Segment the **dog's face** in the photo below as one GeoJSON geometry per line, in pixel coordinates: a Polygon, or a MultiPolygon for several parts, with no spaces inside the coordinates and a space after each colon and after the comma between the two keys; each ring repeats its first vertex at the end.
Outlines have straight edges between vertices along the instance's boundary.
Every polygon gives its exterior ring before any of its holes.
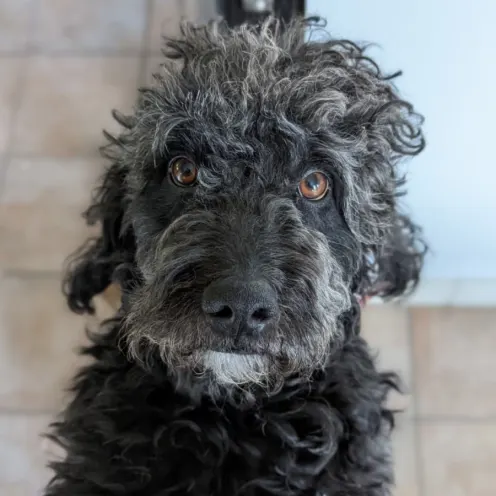
{"type": "MultiPolygon", "coordinates": [[[[269,366],[278,370],[309,369],[321,363],[333,338],[338,338],[337,318],[350,304],[350,275],[356,270],[360,247],[344,220],[339,202],[343,193],[339,178],[324,159],[312,151],[318,148],[303,123],[299,129],[280,121],[279,116],[260,116],[257,109],[234,110],[223,118],[215,112],[215,101],[164,110],[170,115],[191,115],[189,124],[168,134],[168,149],[156,157],[141,191],[134,199],[133,222],[138,248],[138,263],[145,281],[135,298],[129,319],[132,340],[146,338],[159,345],[164,357],[178,366],[184,361],[200,369],[206,366],[225,381],[263,380],[269,366]],[[247,126],[251,131],[235,129],[247,126]]],[[[210,86],[198,87],[199,99],[209,98],[210,86]]],[[[264,102],[265,109],[277,104],[278,95],[273,95],[264,102]]]]}
{"type": "Polygon", "coordinates": [[[131,348],[138,357],[155,345],[170,366],[210,373],[220,383],[263,383],[296,371],[309,372],[322,365],[341,334],[340,317],[351,306],[358,272],[363,271],[364,260],[380,246],[394,221],[397,178],[394,165],[399,156],[417,151],[422,145],[409,105],[397,99],[389,83],[355,45],[338,42],[312,43],[304,40],[306,24],[299,22],[282,32],[272,22],[257,30],[246,28],[233,32],[215,25],[205,28],[185,27],[184,40],[168,42],[173,55],[182,57],[182,66],[167,66],[153,88],[144,91],[128,133],[121,141],[129,204],[126,216],[136,241],[136,262],[143,282],[130,295],[126,327],[131,348]]]}

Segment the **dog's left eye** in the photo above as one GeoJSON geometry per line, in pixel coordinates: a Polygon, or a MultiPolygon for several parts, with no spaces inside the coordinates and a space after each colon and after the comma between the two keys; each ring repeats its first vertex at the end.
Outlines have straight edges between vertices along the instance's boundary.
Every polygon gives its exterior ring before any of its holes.
{"type": "Polygon", "coordinates": [[[198,172],[198,168],[195,163],[186,157],[180,156],[171,160],[169,164],[169,169],[171,178],[174,183],[179,186],[191,186],[195,184],[197,180],[198,172]]]}
{"type": "Polygon", "coordinates": [[[319,172],[312,172],[306,176],[300,181],[299,186],[299,190],[301,195],[305,198],[309,200],[315,201],[320,200],[325,197],[329,188],[329,182],[327,178],[323,173],[319,172]]]}

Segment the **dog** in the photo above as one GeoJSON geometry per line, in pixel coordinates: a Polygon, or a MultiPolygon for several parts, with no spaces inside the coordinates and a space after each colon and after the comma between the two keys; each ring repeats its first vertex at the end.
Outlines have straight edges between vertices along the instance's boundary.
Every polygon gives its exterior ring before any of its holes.
{"type": "Polygon", "coordinates": [[[93,313],[92,298],[116,282],[122,290],[122,303],[115,317],[103,323],[83,352],[93,360],[73,379],[72,398],[48,435],[64,449],[64,456],[50,464],[55,474],[43,493],[47,496],[283,495],[288,496],[389,496],[394,482],[389,440],[395,413],[387,405],[388,392],[401,386],[395,374],[377,371],[372,352],[360,334],[361,303],[372,294],[387,299],[407,294],[418,282],[425,251],[420,229],[400,210],[399,199],[405,187],[398,163],[424,149],[422,118],[398,93],[391,80],[399,74],[385,75],[361,45],[323,35],[324,26],[319,19],[298,19],[285,24],[271,17],[262,23],[232,28],[220,21],[201,26],[184,23],[179,38],[165,40],[164,63],[152,86],[141,89],[133,116],[113,111],[123,130],[102,149],[109,164],[85,216],[89,223],[101,225],[101,235],[85,244],[70,260],[63,286],[72,311],[93,313]]]}

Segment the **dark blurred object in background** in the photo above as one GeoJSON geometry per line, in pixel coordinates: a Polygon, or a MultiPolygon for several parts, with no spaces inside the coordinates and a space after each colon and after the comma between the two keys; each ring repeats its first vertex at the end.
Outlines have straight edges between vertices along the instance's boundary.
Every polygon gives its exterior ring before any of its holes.
{"type": "Polygon", "coordinates": [[[305,9],[305,0],[217,0],[217,9],[219,13],[227,22],[231,26],[235,26],[246,22],[255,23],[261,20],[268,15],[273,15],[286,21],[296,16],[300,16],[304,15],[305,9]]]}

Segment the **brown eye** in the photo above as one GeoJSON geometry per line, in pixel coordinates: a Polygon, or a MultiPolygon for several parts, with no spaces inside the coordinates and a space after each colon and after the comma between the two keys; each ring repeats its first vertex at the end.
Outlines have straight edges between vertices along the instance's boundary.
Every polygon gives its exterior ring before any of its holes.
{"type": "Polygon", "coordinates": [[[185,157],[177,157],[172,159],[170,163],[170,174],[173,181],[176,185],[181,186],[191,186],[195,184],[197,179],[198,171],[198,167],[189,159],[185,157]]]}
{"type": "Polygon", "coordinates": [[[322,199],[326,194],[328,190],[329,186],[328,180],[326,176],[320,172],[314,172],[309,174],[302,179],[299,184],[299,190],[302,196],[307,199],[313,201],[322,199]]]}

